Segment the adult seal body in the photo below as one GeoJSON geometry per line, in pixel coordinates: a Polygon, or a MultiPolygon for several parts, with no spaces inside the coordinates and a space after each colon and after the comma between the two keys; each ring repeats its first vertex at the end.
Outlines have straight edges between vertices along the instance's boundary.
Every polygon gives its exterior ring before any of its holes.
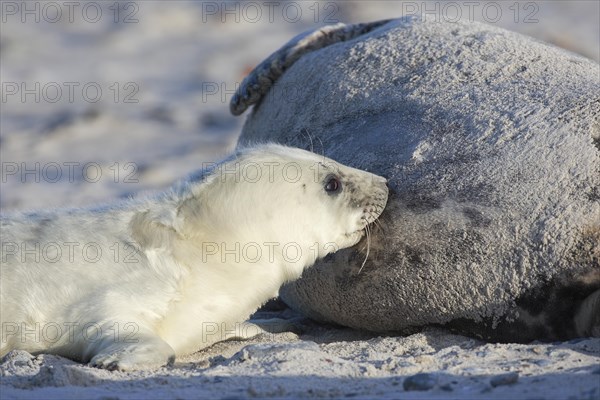
{"type": "Polygon", "coordinates": [[[266,140],[302,147],[311,141],[322,147],[325,155],[356,168],[365,169],[388,178],[391,198],[380,220],[385,230],[372,245],[370,258],[359,275],[353,273],[363,264],[355,248],[343,250],[319,262],[301,278],[280,291],[286,303],[314,318],[356,328],[378,331],[403,331],[429,324],[447,324],[462,332],[500,341],[554,340],[599,333],[600,295],[592,294],[600,288],[600,87],[597,63],[555,47],[512,32],[477,23],[424,21],[409,18],[380,23],[334,26],[300,36],[277,51],[244,80],[230,107],[236,115],[253,104],[240,138],[241,145],[266,140]]]}
{"type": "Polygon", "coordinates": [[[276,295],[282,283],[296,279],[319,258],[357,243],[362,237],[368,224],[374,221],[383,210],[387,197],[386,180],[370,173],[347,167],[307,151],[276,145],[263,145],[244,150],[158,195],[94,208],[22,213],[2,217],[1,315],[2,329],[1,355],[13,349],[57,354],[104,368],[124,370],[158,367],[172,361],[176,355],[190,353],[232,336],[247,337],[257,333],[253,326],[242,323],[263,303],[276,295]]]}

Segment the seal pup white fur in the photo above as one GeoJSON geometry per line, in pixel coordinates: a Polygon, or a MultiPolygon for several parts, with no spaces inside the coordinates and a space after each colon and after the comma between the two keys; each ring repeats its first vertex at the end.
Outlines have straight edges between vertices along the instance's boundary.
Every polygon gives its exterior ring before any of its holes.
{"type": "Polygon", "coordinates": [[[238,151],[236,155],[158,195],[94,208],[23,213],[3,216],[1,220],[2,238],[0,293],[2,332],[0,356],[13,349],[57,354],[104,368],[124,370],[153,368],[172,362],[176,356],[190,353],[232,336],[247,336],[241,325],[259,306],[276,295],[282,284],[300,277],[302,271],[327,254],[356,244],[363,235],[366,226],[379,216],[387,200],[386,180],[370,173],[350,168],[303,150],[270,144],[238,151]]]}

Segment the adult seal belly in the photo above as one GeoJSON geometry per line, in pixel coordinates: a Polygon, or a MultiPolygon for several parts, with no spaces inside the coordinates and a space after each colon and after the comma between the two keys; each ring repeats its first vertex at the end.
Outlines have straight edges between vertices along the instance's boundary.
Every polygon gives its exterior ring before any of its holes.
{"type": "Polygon", "coordinates": [[[410,18],[389,21],[329,27],[293,39],[246,78],[231,103],[234,113],[255,105],[245,123],[239,144],[268,140],[301,147],[312,141],[327,156],[389,178],[390,201],[380,220],[384,231],[374,235],[371,254],[361,273],[362,257],[358,247],[346,249],[319,262],[299,280],[282,289],[281,296],[291,306],[316,319],[374,331],[401,331],[429,324],[442,324],[486,339],[504,341],[552,340],[599,334],[600,294],[600,94],[599,67],[596,62],[518,34],[478,23],[422,21],[410,18]]]}
{"type": "Polygon", "coordinates": [[[155,368],[173,361],[176,356],[193,352],[230,337],[250,337],[260,332],[245,320],[267,300],[276,296],[281,285],[296,279],[318,259],[357,243],[385,207],[388,192],[385,179],[367,172],[340,165],[332,160],[307,151],[274,144],[267,144],[241,150],[222,162],[191,176],[164,193],[92,208],[21,213],[1,216],[2,256],[0,287],[2,338],[0,356],[15,348],[37,353],[53,353],[108,369],[126,370],[155,368]]]}

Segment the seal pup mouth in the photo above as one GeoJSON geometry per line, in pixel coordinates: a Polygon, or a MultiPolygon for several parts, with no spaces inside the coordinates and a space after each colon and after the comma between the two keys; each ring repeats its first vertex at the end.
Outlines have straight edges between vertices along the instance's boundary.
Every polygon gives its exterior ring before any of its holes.
{"type": "Polygon", "coordinates": [[[361,216],[361,220],[364,221],[364,225],[362,229],[366,229],[369,225],[377,222],[377,220],[383,211],[385,207],[387,199],[387,193],[380,195],[374,199],[374,202],[368,203],[364,206],[363,211],[363,215],[361,216]]]}
{"type": "Polygon", "coordinates": [[[360,218],[361,223],[362,227],[357,230],[364,232],[368,230],[370,225],[375,223],[376,224],[379,217],[382,213],[387,203],[389,190],[384,182],[383,185],[378,189],[376,194],[367,202],[362,206],[362,214],[360,218]]]}
{"type": "Polygon", "coordinates": [[[379,222],[378,219],[382,213],[387,203],[389,190],[385,184],[372,199],[363,206],[361,220],[362,227],[354,233],[359,235],[359,241],[366,235],[366,252],[365,257],[358,272],[359,275],[365,265],[370,253],[371,244],[372,228],[373,225],[377,226],[379,230],[383,230],[383,228],[379,222]]]}
{"type": "Polygon", "coordinates": [[[359,234],[362,236],[369,233],[372,225],[376,225],[382,228],[378,220],[379,217],[385,208],[387,196],[383,196],[382,198],[378,198],[378,203],[369,203],[364,206],[360,220],[359,224],[360,226],[357,230],[345,234],[346,237],[350,237],[359,234]]]}

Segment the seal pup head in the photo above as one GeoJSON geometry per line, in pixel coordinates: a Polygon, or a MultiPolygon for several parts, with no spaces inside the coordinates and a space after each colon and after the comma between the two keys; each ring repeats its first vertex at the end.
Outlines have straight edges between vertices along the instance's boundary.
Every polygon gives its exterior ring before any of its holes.
{"type": "Polygon", "coordinates": [[[363,237],[366,227],[380,215],[386,204],[388,192],[386,179],[370,173],[342,165],[332,160],[304,150],[273,144],[266,144],[240,150],[234,155],[190,183],[189,197],[181,208],[189,238],[196,232],[209,235],[211,240],[231,244],[272,243],[276,246],[295,246],[303,253],[298,260],[298,273],[317,259],[343,248],[356,244],[363,237]]]}

